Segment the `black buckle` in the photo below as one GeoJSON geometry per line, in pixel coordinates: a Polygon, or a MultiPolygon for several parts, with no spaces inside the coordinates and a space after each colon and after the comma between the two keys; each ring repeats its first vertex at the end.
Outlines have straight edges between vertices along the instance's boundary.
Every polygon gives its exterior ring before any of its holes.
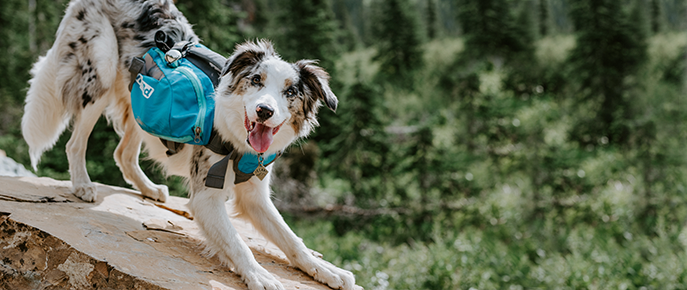
{"type": "Polygon", "coordinates": [[[164,31],[160,30],[158,31],[157,31],[154,38],[156,46],[161,50],[166,53],[168,51],[174,46],[174,41],[172,38],[168,37],[166,33],[164,31]]]}

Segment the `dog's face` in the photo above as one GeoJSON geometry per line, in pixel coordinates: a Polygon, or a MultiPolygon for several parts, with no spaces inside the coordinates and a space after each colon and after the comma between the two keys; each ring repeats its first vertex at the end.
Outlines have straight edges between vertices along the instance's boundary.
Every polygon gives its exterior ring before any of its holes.
{"type": "Polygon", "coordinates": [[[244,152],[251,150],[260,153],[273,153],[284,149],[297,138],[307,136],[317,124],[316,117],[318,107],[323,101],[330,109],[335,110],[338,100],[329,87],[328,82],[329,76],[322,68],[315,66],[313,61],[303,60],[293,63],[285,62],[277,55],[269,42],[260,41],[256,43],[248,42],[237,46],[235,53],[229,58],[224,68],[216,96],[217,110],[215,122],[222,136],[244,152]]]}

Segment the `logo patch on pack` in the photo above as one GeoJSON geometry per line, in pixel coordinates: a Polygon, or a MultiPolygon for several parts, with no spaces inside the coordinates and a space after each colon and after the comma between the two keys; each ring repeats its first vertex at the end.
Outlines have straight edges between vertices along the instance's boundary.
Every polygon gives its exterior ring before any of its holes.
{"type": "Polygon", "coordinates": [[[136,78],[136,82],[139,86],[141,90],[143,96],[147,99],[151,97],[154,92],[154,88],[148,84],[144,81],[142,75],[138,74],[136,78]]]}

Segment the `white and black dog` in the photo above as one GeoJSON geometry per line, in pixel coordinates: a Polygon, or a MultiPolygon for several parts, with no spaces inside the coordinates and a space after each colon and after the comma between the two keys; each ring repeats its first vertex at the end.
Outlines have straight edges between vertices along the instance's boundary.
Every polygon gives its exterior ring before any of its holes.
{"type": "MultiPolygon", "coordinates": [[[[69,5],[59,27],[54,45],[33,67],[22,123],[22,132],[29,146],[34,170],[42,153],[52,147],[67,125],[72,124],[73,132],[66,148],[74,194],[85,201],[94,202],[97,197],[96,186],[91,182],[86,169],[85,155],[88,138],[97,120],[104,113],[121,138],[113,156],[125,179],[147,197],[164,202],[168,196],[168,187],[152,183],[139,167],[138,158],[143,141],[150,157],[163,165],[168,174],[186,177],[189,182],[190,209],[203,232],[210,252],[219,256],[224,263],[232,265],[250,289],[283,289],[282,285],[257,262],[230,222],[225,206],[226,200],[232,200],[236,216],[247,219],[267,238],[278,246],[295,266],[322,282],[336,289],[357,289],[353,274],[316,257],[288,227],[270,199],[270,175],[263,179],[253,178],[236,186],[233,182],[234,175],[230,165],[223,190],[206,187],[204,181],[209,168],[223,157],[202,146],[185,146],[176,154],[167,157],[167,149],[157,138],[142,131],[133,118],[128,87],[130,80],[128,68],[133,57],[141,56],[155,44],[154,35],[160,29],[177,41],[199,41],[188,22],[170,0],[74,0],[69,5]]],[[[284,62],[275,52],[268,41],[240,44],[228,60],[214,97],[216,104],[214,129],[240,153],[256,152],[270,154],[284,150],[297,139],[308,135],[316,124],[316,114],[321,102],[334,111],[338,102],[328,85],[329,75],[312,61],[284,62]]]]}

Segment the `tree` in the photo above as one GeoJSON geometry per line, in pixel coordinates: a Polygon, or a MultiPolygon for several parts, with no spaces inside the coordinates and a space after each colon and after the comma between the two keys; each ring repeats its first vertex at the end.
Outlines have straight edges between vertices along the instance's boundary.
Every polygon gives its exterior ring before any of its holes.
{"type": "Polygon", "coordinates": [[[382,197],[386,189],[384,182],[388,169],[387,157],[389,153],[390,146],[384,129],[385,125],[382,111],[383,105],[378,91],[372,86],[362,81],[357,81],[349,90],[340,103],[340,114],[335,123],[337,127],[337,136],[328,143],[321,145],[331,163],[328,169],[336,172],[339,177],[350,182],[350,187],[358,205],[362,207],[371,207],[382,197]]]}
{"type": "Polygon", "coordinates": [[[203,1],[183,0],[178,0],[175,4],[188,20],[194,26],[194,30],[206,46],[218,53],[226,56],[233,52],[235,44],[243,40],[238,29],[238,22],[240,18],[240,14],[227,5],[221,0],[207,0],[203,1]]]}
{"type": "Polygon", "coordinates": [[[548,4],[548,0],[539,0],[539,32],[541,37],[547,36],[548,32],[549,10],[548,4]]]}
{"type": "Polygon", "coordinates": [[[410,73],[421,66],[422,62],[421,43],[419,33],[419,26],[418,21],[410,4],[407,0],[387,0],[377,4],[374,8],[376,17],[373,22],[373,33],[378,43],[377,47],[378,51],[374,59],[381,62],[380,75],[387,80],[391,80],[401,84],[407,84],[410,73]]]}
{"type": "Polygon", "coordinates": [[[651,30],[654,34],[660,32],[661,28],[661,12],[659,0],[651,0],[651,30]]]}
{"type": "Polygon", "coordinates": [[[437,18],[436,5],[434,0],[427,0],[426,9],[426,14],[427,36],[429,39],[433,39],[437,37],[437,18]]]}
{"type": "Polygon", "coordinates": [[[345,51],[352,51],[361,43],[360,34],[351,15],[352,13],[348,6],[351,3],[348,3],[344,0],[336,1],[335,0],[332,8],[338,23],[337,35],[336,36],[338,46],[345,51]]]}
{"type": "Polygon", "coordinates": [[[515,9],[508,0],[460,0],[460,6],[458,16],[466,43],[465,55],[470,58],[481,58],[486,57],[510,60],[522,55],[531,56],[533,52],[533,36],[529,31],[531,27],[523,27],[524,21],[519,21],[514,13],[515,9]]]}
{"type": "Polygon", "coordinates": [[[606,136],[611,143],[622,144],[629,142],[630,132],[630,120],[633,115],[628,93],[631,85],[629,78],[634,75],[647,58],[645,34],[640,6],[636,6],[632,11],[625,11],[621,2],[610,0],[578,0],[574,4],[570,14],[575,26],[577,37],[577,44],[572,52],[568,61],[573,71],[572,75],[578,78],[580,85],[579,101],[597,108],[592,118],[578,124],[573,133],[574,137],[580,139],[587,134],[592,141],[606,136]]]}
{"type": "Polygon", "coordinates": [[[337,24],[328,1],[324,0],[287,0],[279,3],[282,13],[278,16],[278,20],[275,24],[280,25],[273,30],[277,32],[273,37],[278,51],[287,61],[294,61],[300,59],[312,59],[319,60],[319,65],[329,71],[333,68],[333,62],[338,50],[335,39],[337,32],[337,24]]]}

